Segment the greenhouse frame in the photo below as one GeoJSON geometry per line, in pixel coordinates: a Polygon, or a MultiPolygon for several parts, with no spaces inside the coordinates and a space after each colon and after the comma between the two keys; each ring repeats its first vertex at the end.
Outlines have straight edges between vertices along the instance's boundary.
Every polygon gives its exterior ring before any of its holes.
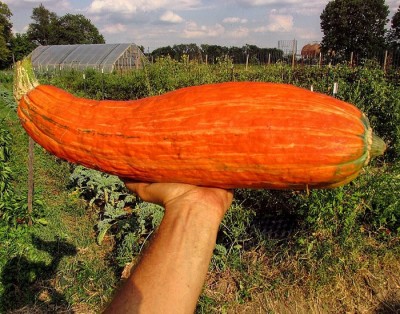
{"type": "Polygon", "coordinates": [[[131,43],[125,44],[90,44],[68,45],[59,45],[39,46],[31,54],[32,63],[35,70],[41,72],[45,71],[69,69],[85,70],[89,68],[98,70],[104,72],[122,71],[131,70],[142,68],[145,56],[138,46],[131,43]]]}

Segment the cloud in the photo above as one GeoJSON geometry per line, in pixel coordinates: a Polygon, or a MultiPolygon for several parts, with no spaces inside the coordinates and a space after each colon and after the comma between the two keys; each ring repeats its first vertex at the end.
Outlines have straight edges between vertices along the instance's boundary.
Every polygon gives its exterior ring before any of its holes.
{"type": "Polygon", "coordinates": [[[200,25],[202,26],[196,25],[198,24],[193,21],[189,21],[191,22],[187,22],[185,29],[183,31],[182,37],[187,38],[198,38],[217,37],[223,35],[225,31],[225,28],[220,24],[216,24],[212,26],[200,25]]]}
{"type": "Polygon", "coordinates": [[[128,0],[94,0],[89,7],[88,11],[93,14],[104,14],[111,13],[130,14],[134,14],[138,12],[148,12],[157,10],[162,9],[172,9],[176,8],[181,9],[187,9],[195,7],[200,4],[200,0],[180,0],[176,1],[168,0],[138,0],[134,1],[128,0]]]}
{"type": "Polygon", "coordinates": [[[119,23],[115,24],[110,24],[106,25],[100,29],[101,33],[108,34],[116,34],[121,33],[126,31],[127,29],[126,25],[125,25],[119,23]]]}
{"type": "Polygon", "coordinates": [[[30,9],[34,7],[38,7],[42,4],[47,9],[51,11],[58,10],[56,11],[63,10],[70,10],[72,7],[71,2],[67,0],[3,0],[2,2],[6,4],[12,9],[30,9]]]}
{"type": "MultiPolygon", "coordinates": [[[[328,0],[310,0],[306,1],[302,0],[235,0],[240,5],[246,7],[257,7],[261,6],[270,7],[276,9],[281,13],[288,13],[302,15],[307,15],[320,14],[327,4],[328,0]]],[[[396,1],[392,0],[390,1],[396,1]]]]}
{"type": "Polygon", "coordinates": [[[237,0],[238,3],[245,6],[251,6],[249,7],[256,6],[262,6],[280,4],[278,5],[288,4],[292,4],[301,3],[305,0],[237,0]]]}
{"type": "Polygon", "coordinates": [[[239,27],[227,33],[227,36],[231,38],[245,38],[249,36],[250,32],[249,28],[245,27],[239,27]]]}
{"type": "Polygon", "coordinates": [[[238,17],[226,17],[228,18],[224,18],[222,22],[225,23],[235,24],[237,23],[244,24],[248,22],[248,20],[247,19],[243,19],[238,17]]]}
{"type": "Polygon", "coordinates": [[[254,30],[256,32],[291,32],[293,29],[293,15],[289,15],[277,14],[277,10],[273,10],[269,13],[268,18],[268,25],[259,27],[254,30]]]}
{"type": "Polygon", "coordinates": [[[160,20],[164,22],[175,24],[177,24],[183,22],[183,18],[172,11],[171,10],[167,10],[162,16],[161,14],[160,20]]]}

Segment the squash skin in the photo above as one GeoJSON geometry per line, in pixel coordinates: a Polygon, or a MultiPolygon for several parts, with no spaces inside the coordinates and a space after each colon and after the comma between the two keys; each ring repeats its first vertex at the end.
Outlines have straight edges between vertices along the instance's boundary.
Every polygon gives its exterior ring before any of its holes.
{"type": "Polygon", "coordinates": [[[62,159],[132,180],[146,182],[178,182],[204,186],[228,188],[305,189],[334,187],[347,183],[357,177],[363,167],[369,160],[371,127],[362,112],[352,105],[328,96],[285,84],[250,82],[231,82],[183,88],[166,94],[133,101],[98,101],[79,98],[53,86],[38,85],[19,100],[18,114],[24,128],[33,139],[47,150],[62,159]]]}

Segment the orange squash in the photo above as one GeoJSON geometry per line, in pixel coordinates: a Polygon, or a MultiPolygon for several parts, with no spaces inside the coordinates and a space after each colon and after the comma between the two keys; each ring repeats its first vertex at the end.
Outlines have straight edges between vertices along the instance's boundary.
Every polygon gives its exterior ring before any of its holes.
{"type": "Polygon", "coordinates": [[[53,86],[37,84],[27,61],[18,67],[15,85],[15,97],[19,99],[18,114],[24,128],[33,139],[47,150],[60,158],[122,177],[145,182],[177,182],[225,188],[309,189],[335,187],[346,183],[357,177],[363,167],[372,157],[384,153],[385,143],[373,134],[367,118],[361,111],[352,105],[328,96],[289,85],[257,82],[232,82],[184,88],[161,95],[133,101],[99,101],[79,98],[53,86]]]}

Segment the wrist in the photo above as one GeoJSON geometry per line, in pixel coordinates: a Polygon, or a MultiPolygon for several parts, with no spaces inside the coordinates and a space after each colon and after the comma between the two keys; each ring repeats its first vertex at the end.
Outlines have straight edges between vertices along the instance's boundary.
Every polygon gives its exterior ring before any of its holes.
{"type": "Polygon", "coordinates": [[[186,223],[195,223],[205,229],[209,229],[218,230],[220,224],[226,212],[225,208],[220,206],[205,204],[202,202],[192,202],[192,203],[181,205],[170,204],[166,204],[165,209],[165,218],[180,220],[184,221],[186,225],[186,223]]]}

